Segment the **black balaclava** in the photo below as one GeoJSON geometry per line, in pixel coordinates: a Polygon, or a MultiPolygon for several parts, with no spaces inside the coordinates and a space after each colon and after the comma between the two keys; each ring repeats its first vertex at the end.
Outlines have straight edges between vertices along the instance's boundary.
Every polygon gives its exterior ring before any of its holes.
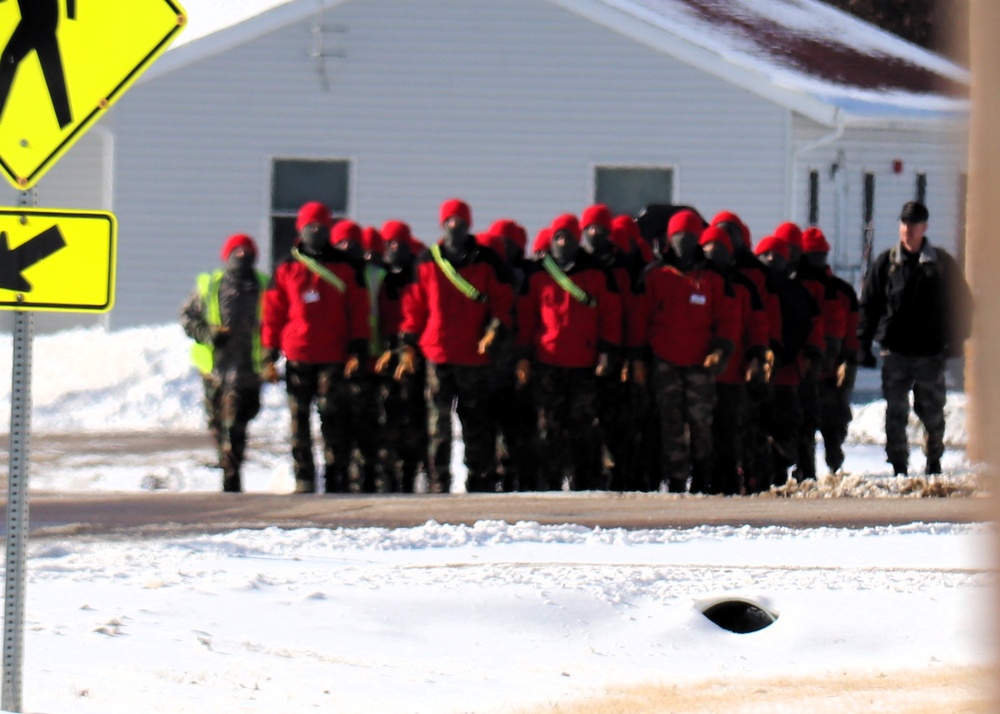
{"type": "Polygon", "coordinates": [[[475,239],[469,232],[469,225],[462,219],[454,216],[445,220],[442,225],[444,237],[443,247],[450,260],[456,261],[464,258],[474,245],[475,239]]]}
{"type": "Polygon", "coordinates": [[[256,254],[252,251],[241,247],[233,250],[229,253],[226,263],[226,271],[240,275],[246,275],[252,273],[256,260],[256,254]]]}
{"type": "Polygon", "coordinates": [[[329,245],[330,233],[329,227],[318,223],[310,223],[302,228],[300,232],[300,244],[305,252],[315,255],[322,253],[326,246],[329,245]]]}
{"type": "Polygon", "coordinates": [[[581,246],[588,253],[600,257],[610,254],[613,248],[609,230],[598,224],[592,224],[585,227],[583,231],[581,246]]]}
{"type": "Polygon", "coordinates": [[[823,252],[804,252],[802,255],[802,260],[808,265],[814,269],[820,271],[825,271],[827,264],[827,253],[823,252]]]}
{"type": "Polygon", "coordinates": [[[718,269],[722,269],[728,267],[732,262],[732,256],[724,244],[718,241],[712,241],[703,246],[703,250],[705,257],[718,269]]]}
{"type": "Polygon", "coordinates": [[[399,273],[405,266],[411,257],[410,245],[403,241],[391,241],[386,244],[383,255],[383,259],[389,270],[395,273],[399,273]]]}
{"type": "Polygon", "coordinates": [[[745,246],[742,227],[730,221],[724,221],[716,224],[718,228],[725,230],[730,239],[733,249],[733,254],[740,252],[745,246]]]}
{"type": "Polygon", "coordinates": [[[788,268],[787,273],[792,274],[797,270],[802,254],[801,248],[789,241],[789,251],[788,268]]]}
{"type": "Polygon", "coordinates": [[[691,269],[694,265],[698,250],[698,237],[692,233],[684,232],[679,232],[670,236],[670,244],[674,257],[674,261],[677,268],[683,271],[691,269]]]}
{"type": "Polygon", "coordinates": [[[348,255],[350,259],[361,262],[365,260],[365,252],[363,246],[355,240],[342,240],[333,247],[348,255]]]}
{"type": "Polygon", "coordinates": [[[549,251],[552,257],[561,268],[571,264],[575,258],[580,248],[580,244],[572,233],[566,230],[559,230],[553,235],[549,251]]]}
{"type": "Polygon", "coordinates": [[[760,261],[778,275],[788,275],[789,265],[787,260],[776,251],[766,251],[759,256],[760,261]]]}

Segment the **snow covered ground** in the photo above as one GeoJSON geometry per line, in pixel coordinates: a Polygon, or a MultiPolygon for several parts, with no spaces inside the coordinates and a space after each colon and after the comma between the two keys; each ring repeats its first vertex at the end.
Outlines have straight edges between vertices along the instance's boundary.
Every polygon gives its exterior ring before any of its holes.
{"type": "MultiPolygon", "coordinates": [[[[992,525],[923,524],[858,530],[712,527],[638,531],[484,521],[469,527],[431,522],[411,529],[262,530],[143,539],[55,536],[31,540],[29,547],[23,692],[25,712],[446,712],[842,712],[987,711],[995,642],[992,525]],[[737,634],[716,626],[702,612],[717,599],[750,600],[778,618],[759,632],[737,634]]],[[[201,432],[200,382],[187,365],[187,343],[176,326],[105,332],[77,330],[34,338],[33,433],[201,432]]],[[[218,490],[218,472],[200,465],[211,454],[207,447],[160,464],[128,453],[102,464],[62,459],[58,468],[32,464],[31,487],[68,490],[218,490]]],[[[845,466],[854,485],[846,493],[899,497],[901,480],[893,478],[879,447],[885,406],[876,401],[858,408],[845,466]]],[[[253,426],[247,489],[278,492],[291,490],[291,475],[283,445],[288,422],[280,389],[267,388],[264,411],[253,426]]],[[[984,496],[975,470],[964,460],[963,398],[950,395],[948,450],[941,483],[984,496]]],[[[9,404],[10,337],[0,339],[0,400],[9,404]]],[[[2,409],[0,432],[9,427],[2,409]]],[[[923,466],[916,449],[911,463],[923,466]]]]}

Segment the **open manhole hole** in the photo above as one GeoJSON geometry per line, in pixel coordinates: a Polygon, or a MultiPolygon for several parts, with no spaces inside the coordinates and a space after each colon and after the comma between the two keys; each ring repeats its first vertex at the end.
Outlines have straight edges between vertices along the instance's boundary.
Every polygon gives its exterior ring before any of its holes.
{"type": "Polygon", "coordinates": [[[718,626],[728,631],[741,634],[756,632],[765,628],[774,623],[778,618],[778,614],[771,611],[759,604],[746,599],[734,598],[715,600],[699,604],[699,608],[708,619],[718,626]]]}

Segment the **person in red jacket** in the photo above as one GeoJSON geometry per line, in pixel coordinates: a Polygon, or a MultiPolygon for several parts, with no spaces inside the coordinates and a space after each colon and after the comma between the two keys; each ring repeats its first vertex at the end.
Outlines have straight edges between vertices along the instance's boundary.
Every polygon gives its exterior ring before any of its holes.
{"type": "Polygon", "coordinates": [[[858,362],[858,348],[857,329],[859,321],[859,305],[857,293],[849,283],[835,275],[827,262],[830,246],[820,228],[812,227],[803,232],[803,260],[825,274],[845,316],[845,330],[839,351],[822,372],[819,379],[819,430],[823,438],[826,463],[832,473],[836,473],[842,466],[844,461],[843,444],[846,439],[848,427],[853,416],[850,401],[854,386],[858,362]]]}
{"type": "Polygon", "coordinates": [[[762,300],[752,280],[734,268],[732,244],[726,230],[712,225],[703,232],[700,242],[710,263],[731,285],[740,315],[740,331],[739,340],[725,370],[718,375],[716,381],[716,405],[713,417],[713,465],[709,492],[729,495],[738,495],[746,491],[742,473],[743,441],[747,425],[747,381],[765,360],[769,341],[768,321],[762,300]]]}
{"type": "Polygon", "coordinates": [[[380,229],[384,242],[383,261],[386,271],[378,295],[378,314],[384,340],[384,350],[375,365],[375,371],[380,377],[380,393],[385,418],[380,447],[380,457],[389,463],[396,490],[405,493],[414,493],[417,473],[426,462],[428,445],[427,430],[427,408],[424,396],[426,372],[422,359],[417,362],[412,373],[397,381],[392,378],[399,349],[399,335],[402,318],[402,299],[405,291],[412,282],[412,273],[417,256],[426,248],[413,238],[410,225],[400,220],[387,220],[380,229]]]}
{"type": "Polygon", "coordinates": [[[428,465],[431,491],[447,493],[451,490],[452,408],[456,409],[462,429],[468,478],[467,491],[491,491],[496,489],[491,473],[494,451],[486,404],[489,388],[491,350],[497,339],[512,328],[513,287],[510,273],[492,250],[478,245],[469,231],[472,223],[471,210],[462,200],[450,199],[441,204],[440,222],[444,235],[417,259],[411,285],[404,291],[400,332],[401,351],[396,376],[400,379],[415,371],[418,349],[427,362],[427,389],[429,404],[429,442],[428,465]]]}
{"type": "MultiPolygon", "coordinates": [[[[712,416],[715,403],[715,377],[724,370],[740,336],[739,309],[727,291],[725,278],[707,266],[698,242],[705,226],[701,218],[692,210],[683,210],[671,216],[666,234],[670,251],[661,250],[662,259],[648,266],[640,282],[629,325],[631,344],[645,345],[653,364],[653,394],[659,412],[662,438],[662,476],[671,492],[687,491],[689,477],[691,492],[705,492],[710,477],[712,449],[712,416]]],[[[633,361],[633,371],[646,372],[639,361],[633,361]]]]}
{"type": "Polygon", "coordinates": [[[537,259],[529,268],[517,302],[517,332],[516,345],[519,355],[516,372],[520,386],[533,382],[540,419],[540,454],[542,462],[537,490],[560,490],[565,479],[574,491],[601,488],[601,437],[598,425],[598,396],[595,376],[608,376],[622,340],[621,304],[614,281],[608,270],[597,258],[580,248],[581,229],[577,217],[564,213],[551,223],[552,239],[548,254],[537,259]]]}
{"type": "Polygon", "coordinates": [[[779,351],[782,339],[781,302],[770,287],[767,270],[754,254],[749,228],[736,213],[723,210],[714,216],[710,225],[726,230],[733,248],[733,267],[737,273],[749,279],[758,293],[764,308],[768,337],[763,355],[753,355],[747,365],[745,388],[745,415],[742,433],[742,448],[740,472],[744,491],[750,493],[760,492],[772,479],[771,450],[765,417],[773,401],[773,385],[771,379],[774,369],[775,353],[779,351]]]}
{"type": "Polygon", "coordinates": [[[369,332],[369,302],[363,274],[363,264],[353,261],[330,243],[331,214],[326,206],[318,202],[308,202],[300,208],[296,223],[298,234],[291,256],[276,267],[264,296],[261,340],[269,355],[262,374],[267,381],[278,382],[276,363],[283,354],[286,361],[285,379],[291,416],[291,445],[296,493],[313,493],[316,487],[316,471],[313,457],[310,418],[313,403],[318,411],[323,442],[325,489],[329,494],[346,491],[351,439],[351,425],[343,410],[348,396],[348,380],[364,367],[367,359],[369,332]]]}

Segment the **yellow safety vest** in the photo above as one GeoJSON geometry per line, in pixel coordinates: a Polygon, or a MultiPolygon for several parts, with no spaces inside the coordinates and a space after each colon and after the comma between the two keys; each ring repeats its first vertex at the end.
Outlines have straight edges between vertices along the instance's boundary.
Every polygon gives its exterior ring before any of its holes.
{"type": "MultiPolygon", "coordinates": [[[[219,300],[219,290],[224,271],[220,269],[212,272],[199,274],[196,283],[202,305],[206,313],[206,321],[211,326],[216,327],[221,325],[221,310],[219,300]]],[[[191,354],[192,362],[202,374],[211,373],[214,365],[214,345],[197,343],[192,345],[191,354]]],[[[264,353],[261,343],[259,329],[254,333],[252,345],[252,360],[255,372],[259,374],[263,364],[264,353]]],[[[258,323],[262,317],[263,297],[270,278],[260,271],[255,271],[260,287],[257,311],[258,323]]]]}

